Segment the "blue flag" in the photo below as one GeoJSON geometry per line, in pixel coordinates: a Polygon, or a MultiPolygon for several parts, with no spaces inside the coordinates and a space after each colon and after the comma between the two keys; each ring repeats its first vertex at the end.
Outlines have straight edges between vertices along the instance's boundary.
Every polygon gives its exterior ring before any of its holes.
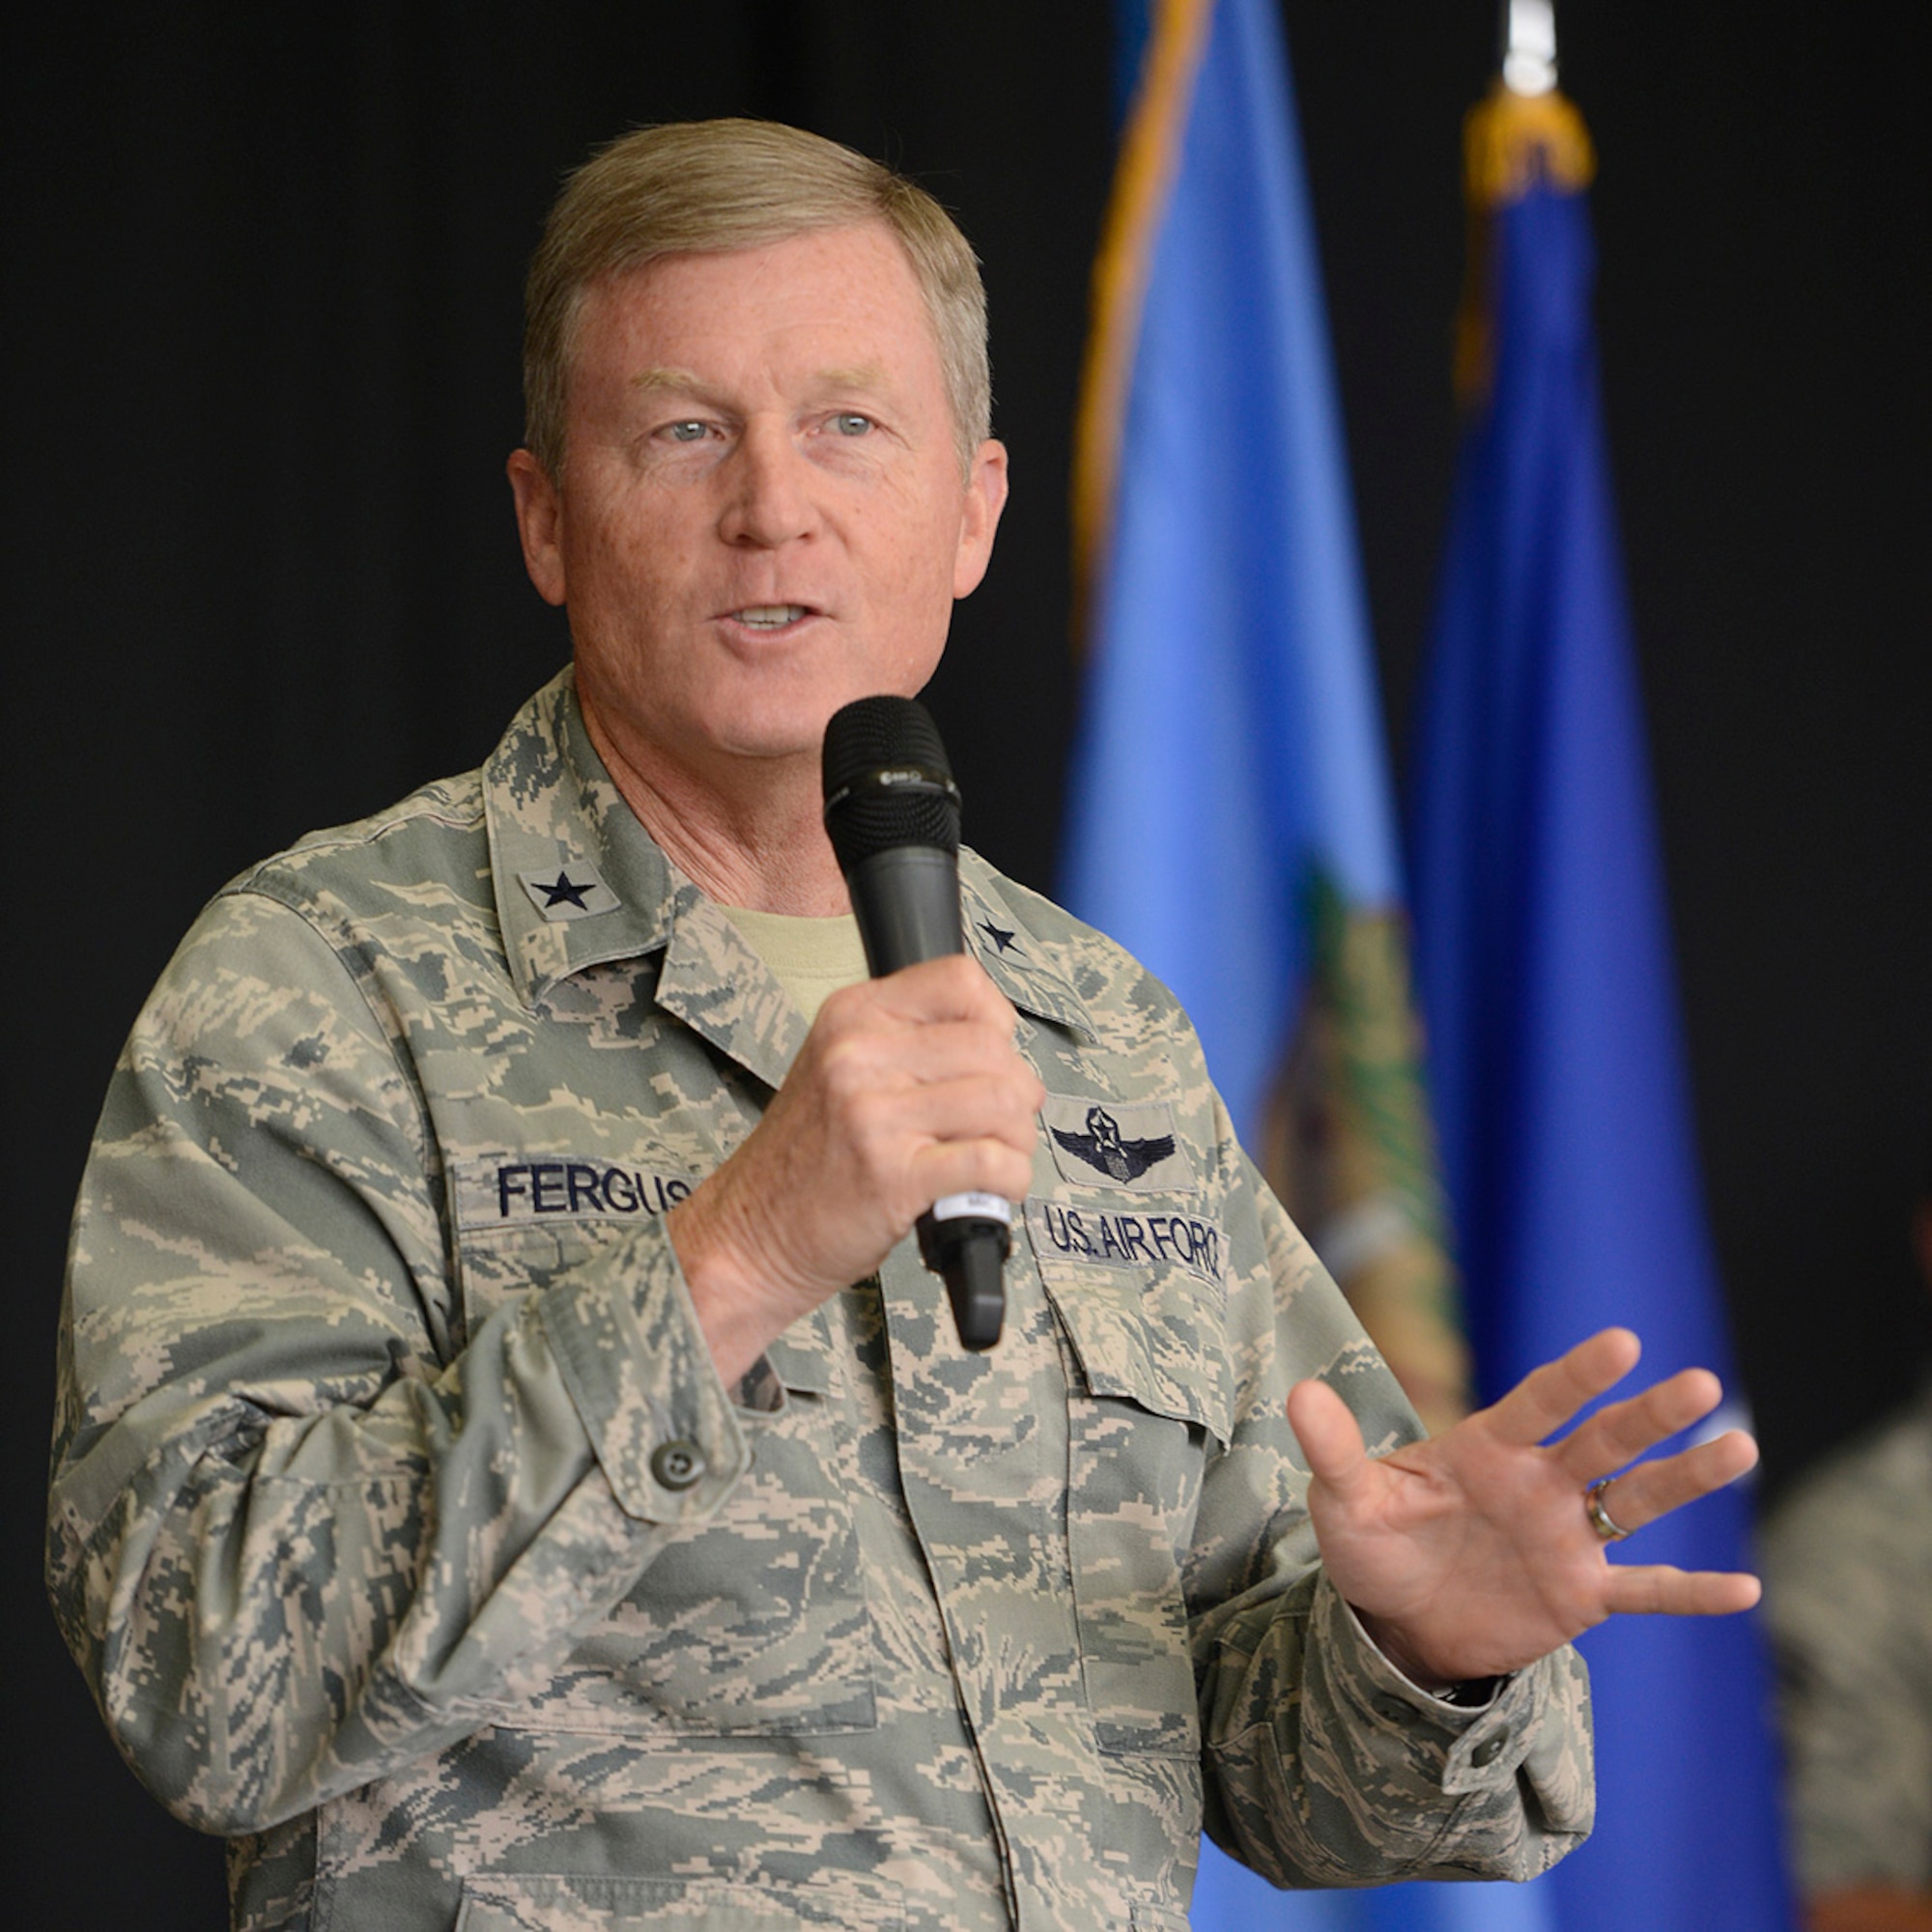
{"type": "Polygon", "coordinates": [[[1441,1230],[1441,1197],[1419,1083],[1395,827],[1329,355],[1279,25],[1268,0],[1166,0],[1137,43],[1143,10],[1123,0],[1123,39],[1142,49],[1101,257],[1079,440],[1075,507],[1089,667],[1069,781],[1061,890],[1069,906],[1132,949],[1187,1006],[1239,1133],[1343,1287],[1432,1429],[1453,1421],[1466,1406],[1466,1357],[1441,1230]]]}
{"type": "MultiPolygon", "coordinates": [[[[1535,1365],[1605,1325],[1628,1324],[1645,1341],[1645,1378],[1700,1363],[1737,1386],[1699,1191],[1641,720],[1601,422],[1591,310],[1594,260],[1583,191],[1592,160],[1580,120],[1559,96],[1525,99],[1499,89],[1469,120],[1471,200],[1485,220],[1463,371],[1475,395],[1460,467],[1435,638],[1419,707],[1409,852],[1417,975],[1429,1044],[1429,1074],[1482,1395],[1492,1399],[1535,1365]]],[[[1587,1634],[1598,1745],[1599,1817],[1595,1835],[1541,1884],[1554,1892],[1560,1932],[1774,1932],[1792,1923],[1781,1848],[1767,1672],[1756,1619],[1630,1618],[1587,1634]]],[[[1736,1487],[1644,1530],[1631,1560],[1726,1570],[1748,1566],[1748,1492],[1736,1487]]]]}
{"type": "MultiPolygon", "coordinates": [[[[1062,895],[1073,910],[1121,940],[1175,989],[1194,1019],[1232,1116],[1426,1414],[1461,1405],[1463,1357],[1409,1021],[1397,840],[1326,332],[1279,23],[1272,0],[1168,0],[1149,13],[1127,0],[1120,14],[1134,85],[1096,282],[1096,317],[1082,414],[1076,507],[1087,676],[1067,799],[1062,895]],[[1320,1168],[1355,1177],[1308,1207],[1293,1149],[1310,1119],[1323,1145],[1320,1168]]],[[[1544,1932],[1534,1890],[1505,1886],[1412,1886],[1369,1892],[1283,1894],[1206,1846],[1193,1924],[1256,1932],[1544,1932]]]]}
{"type": "Polygon", "coordinates": [[[1389,906],[1398,898],[1396,840],[1328,353],[1278,27],[1267,0],[1223,0],[1160,10],[1143,71],[1163,95],[1162,153],[1122,158],[1166,175],[1165,189],[1131,239],[1143,287],[1119,406],[1119,454],[1087,584],[1088,675],[1067,799],[1063,885],[1075,910],[1133,949],[1186,1003],[1239,1130],[1257,1137],[1314,950],[1301,900],[1310,867],[1320,863],[1347,900],[1389,906]]]}

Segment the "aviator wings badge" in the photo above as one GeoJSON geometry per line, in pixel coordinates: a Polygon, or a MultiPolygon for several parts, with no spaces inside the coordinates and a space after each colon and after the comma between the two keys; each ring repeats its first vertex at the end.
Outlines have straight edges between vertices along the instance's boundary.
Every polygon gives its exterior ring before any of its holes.
{"type": "Polygon", "coordinates": [[[1066,1179],[1091,1183],[1096,1175],[1136,1191],[1192,1191],[1195,1183],[1186,1156],[1178,1150],[1170,1110],[1164,1102],[1115,1106],[1052,1094],[1042,1112],[1053,1141],[1056,1166],[1066,1179]]]}

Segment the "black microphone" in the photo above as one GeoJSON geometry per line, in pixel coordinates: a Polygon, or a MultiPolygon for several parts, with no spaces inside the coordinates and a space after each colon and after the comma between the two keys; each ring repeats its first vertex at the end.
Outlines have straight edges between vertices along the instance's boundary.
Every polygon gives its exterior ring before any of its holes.
{"type": "MultiPolygon", "coordinates": [[[[822,757],[825,824],[847,884],[870,973],[877,979],[910,964],[964,951],[957,878],[960,799],[939,733],[924,707],[911,698],[878,695],[847,703],[828,721],[822,757]]],[[[972,1351],[986,1350],[999,1341],[1004,1314],[1003,1265],[1010,1248],[1010,1205],[1001,1196],[978,1191],[941,1199],[916,1222],[922,1260],[945,1281],[961,1345],[972,1351]]]]}

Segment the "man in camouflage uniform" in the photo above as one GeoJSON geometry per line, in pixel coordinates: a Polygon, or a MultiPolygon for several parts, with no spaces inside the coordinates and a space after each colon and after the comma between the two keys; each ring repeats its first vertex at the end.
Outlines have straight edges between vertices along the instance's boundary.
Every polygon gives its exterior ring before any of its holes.
{"type": "MultiPolygon", "coordinates": [[[[1580,1492],[1715,1404],[1712,1379],[1690,1371],[1539,1445],[1634,1364],[1634,1337],[1600,1335],[1448,1436],[1429,1442],[1339,1296],[1236,1147],[1183,1016],[1118,948],[966,855],[961,896],[974,953],[865,981],[855,954],[813,1023],[785,932],[850,930],[844,889],[819,821],[818,748],[828,715],[855,696],[920,689],[987,559],[1006,490],[1005,451],[988,438],[982,296],[965,242],[925,196],[856,156],[787,129],[724,123],[627,136],[574,178],[532,267],[526,366],[531,439],[509,467],[531,578],[571,614],[575,667],[523,709],[484,769],[268,862],[209,907],[140,1017],[111,1090],[78,1211],[65,1331],[49,1571],[61,1622],[121,1748],[178,1816],[230,1835],[239,1926],[604,1932],[665,1927],[1181,1928],[1202,1829],[1284,1885],[1536,1873],[1588,1830],[1592,1804],[1584,1675],[1566,1639],[1613,1610],[1737,1608],[1751,1581],[1607,1565],[1580,1492]],[[999,1347],[966,1354],[907,1232],[935,1198],[972,1189],[1021,1203],[999,1347]],[[1133,1160],[1088,1158],[1096,1108],[1133,1160]]],[[[1616,1520],[1632,1529],[1738,1473],[1753,1451],[1735,1435],[1619,1478],[1616,1520]]]]}
{"type": "MultiPolygon", "coordinates": [[[[1766,1615],[1777,1656],[1795,1852],[1811,1932],[1932,1932],[1932,1374],[1913,1398],[1841,1446],[1806,1474],[1766,1523],[1762,1547],[1766,1615]]],[[[1932,1184],[1928,1184],[1912,1220],[1913,1242],[1923,1280],[1932,1290],[1932,1184]]]]}

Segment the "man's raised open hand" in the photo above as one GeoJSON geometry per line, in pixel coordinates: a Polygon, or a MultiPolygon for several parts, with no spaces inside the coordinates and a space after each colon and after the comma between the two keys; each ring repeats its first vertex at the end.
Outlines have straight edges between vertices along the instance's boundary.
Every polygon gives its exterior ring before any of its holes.
{"type": "Polygon", "coordinates": [[[1600,1409],[1557,1440],[1547,1440],[1635,1367],[1640,1346],[1633,1332],[1612,1327],[1536,1370],[1503,1398],[1441,1435],[1371,1460],[1352,1414],[1326,1384],[1304,1380],[1288,1397],[1289,1415],[1313,1472],[1309,1505],[1326,1569],[1388,1658],[1425,1689],[1521,1668],[1613,1613],[1722,1614],[1750,1607],[1760,1593],[1753,1576],[1610,1562],[1585,1501],[1590,1485],[1615,1474],[1605,1507],[1617,1528],[1630,1533],[1738,1478],[1758,1460],[1754,1440],[1737,1430],[1618,1473],[1645,1452],[1712,1413],[1722,1394],[1715,1376],[1693,1368],[1600,1409]]]}

